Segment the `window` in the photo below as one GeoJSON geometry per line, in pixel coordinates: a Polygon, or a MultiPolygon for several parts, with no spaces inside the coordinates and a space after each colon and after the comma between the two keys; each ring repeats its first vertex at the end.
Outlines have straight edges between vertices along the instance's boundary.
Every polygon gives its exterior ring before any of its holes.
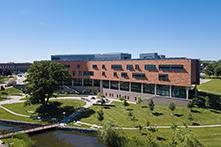
{"type": "Polygon", "coordinates": [[[77,69],[81,68],[80,67],[79,63],[77,66],[77,69]]]}
{"type": "Polygon", "coordinates": [[[126,68],[128,70],[133,70],[133,65],[127,65],[126,68]]]}
{"type": "Polygon", "coordinates": [[[83,76],[93,76],[94,74],[94,72],[90,71],[84,71],[83,74],[83,76]]]}
{"type": "Polygon", "coordinates": [[[121,75],[122,78],[127,78],[128,77],[126,72],[122,72],[121,75]]]}
{"type": "Polygon", "coordinates": [[[102,72],[102,76],[106,77],[106,73],[104,72],[102,72]]]}
{"type": "Polygon", "coordinates": [[[148,64],[145,65],[145,70],[150,71],[156,71],[157,70],[156,65],[148,64]]]}
{"type": "Polygon", "coordinates": [[[106,70],[106,69],[105,65],[102,65],[102,69],[105,70],[106,70]]]}
{"type": "Polygon", "coordinates": [[[114,77],[118,77],[117,72],[115,72],[113,73],[114,77]]]}
{"type": "Polygon", "coordinates": [[[138,64],[136,64],[135,67],[136,70],[140,70],[140,68],[138,64]]]}
{"type": "Polygon", "coordinates": [[[97,70],[98,68],[98,67],[95,63],[94,65],[93,63],[92,68],[97,70]]]}
{"type": "Polygon", "coordinates": [[[173,71],[182,72],[184,69],[183,65],[159,65],[159,70],[164,71],[173,71]]]}
{"type": "Polygon", "coordinates": [[[159,74],[159,80],[162,81],[169,81],[169,79],[168,74],[159,74]]]}
{"type": "Polygon", "coordinates": [[[129,91],[129,83],[127,82],[120,82],[120,90],[127,91],[129,91]]]}
{"type": "Polygon", "coordinates": [[[144,73],[133,73],[132,76],[133,78],[138,79],[142,79],[146,78],[144,73]]]}
{"type": "Polygon", "coordinates": [[[111,69],[118,70],[122,70],[122,65],[118,64],[113,64],[112,66],[111,64],[111,69]]]}

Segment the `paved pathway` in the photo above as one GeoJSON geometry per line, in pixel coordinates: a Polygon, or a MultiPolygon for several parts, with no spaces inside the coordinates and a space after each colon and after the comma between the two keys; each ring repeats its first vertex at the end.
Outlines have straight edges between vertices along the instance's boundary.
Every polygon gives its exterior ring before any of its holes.
{"type": "MultiPolygon", "coordinates": [[[[215,124],[213,125],[207,125],[193,126],[188,126],[188,128],[210,128],[217,127],[221,127],[221,124],[215,124]]],[[[103,127],[95,124],[86,123],[86,122],[77,121],[76,124],[79,125],[85,125],[89,126],[93,128],[101,128],[103,127]]],[[[138,130],[139,128],[122,127],[115,127],[116,129],[131,130],[138,130]]],[[[167,129],[171,128],[171,126],[153,126],[159,129],[167,129]]],[[[183,128],[187,127],[185,126],[179,126],[177,127],[183,128]]],[[[145,128],[151,128],[149,127],[142,127],[145,128]]]]}

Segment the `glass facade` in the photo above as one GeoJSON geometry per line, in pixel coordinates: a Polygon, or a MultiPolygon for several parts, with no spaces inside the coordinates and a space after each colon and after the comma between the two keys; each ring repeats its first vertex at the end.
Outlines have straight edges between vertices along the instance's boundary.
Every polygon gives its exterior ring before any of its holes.
{"type": "Polygon", "coordinates": [[[96,87],[100,87],[100,80],[94,80],[94,86],[96,87]]]}
{"type": "Polygon", "coordinates": [[[176,86],[172,86],[172,97],[182,98],[186,98],[186,88],[184,87],[176,86]]]}
{"type": "Polygon", "coordinates": [[[109,88],[109,81],[108,80],[104,80],[103,83],[103,87],[105,88],[109,88]]]}
{"type": "Polygon", "coordinates": [[[157,95],[164,96],[170,96],[170,86],[164,85],[157,85],[157,95]]]}
{"type": "Polygon", "coordinates": [[[143,84],[143,93],[145,93],[154,94],[155,92],[155,85],[153,84],[143,84]]]}
{"type": "Polygon", "coordinates": [[[119,90],[118,89],[118,81],[111,81],[111,89],[119,90]]]}
{"type": "Polygon", "coordinates": [[[129,82],[120,82],[120,90],[127,91],[129,91],[129,82]]]}
{"type": "Polygon", "coordinates": [[[92,79],[84,79],[84,86],[92,86],[92,79]]]}
{"type": "Polygon", "coordinates": [[[141,92],[141,84],[139,83],[131,83],[131,91],[134,92],[141,92]]]}

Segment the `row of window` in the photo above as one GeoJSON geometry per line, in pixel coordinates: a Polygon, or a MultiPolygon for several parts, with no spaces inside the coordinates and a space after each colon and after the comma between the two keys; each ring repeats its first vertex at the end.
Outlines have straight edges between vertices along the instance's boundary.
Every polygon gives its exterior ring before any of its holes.
{"type": "MultiPolygon", "coordinates": [[[[184,66],[182,65],[159,65],[159,70],[164,71],[173,71],[182,72],[184,70],[184,66]]],[[[156,65],[152,64],[146,64],[144,67],[145,70],[150,71],[156,71],[157,69],[156,65]]],[[[126,69],[131,71],[134,70],[140,70],[140,67],[137,63],[135,66],[131,64],[128,64],[126,67],[126,69]]],[[[111,67],[111,69],[116,70],[122,70],[123,68],[121,64],[112,64],[111,67]]],[[[93,64],[92,67],[93,69],[98,70],[98,66],[95,64],[93,64]]],[[[70,65],[65,64],[65,66],[64,64],[65,68],[70,68],[70,65]]],[[[106,69],[105,65],[102,65],[102,69],[105,70],[106,70],[106,69]]],[[[76,64],[76,68],[79,69],[80,67],[79,63],[77,66],[76,64]]]]}
{"type": "MultiPolygon", "coordinates": [[[[132,78],[137,79],[147,79],[146,75],[143,73],[132,73],[132,78]]],[[[81,72],[83,71],[78,71],[78,76],[94,76],[94,72],[92,71],[85,71],[81,72]]],[[[167,74],[159,74],[159,80],[162,81],[169,81],[169,75],[167,74]]],[[[121,77],[126,79],[127,77],[128,79],[128,76],[126,72],[122,72],[121,75],[121,77]]],[[[114,77],[119,78],[117,72],[114,72],[113,75],[114,77]]],[[[104,72],[102,72],[102,76],[105,77],[106,77],[106,73],[104,72]]],[[[74,75],[72,76],[76,76],[76,72],[71,73],[74,75]]]]}

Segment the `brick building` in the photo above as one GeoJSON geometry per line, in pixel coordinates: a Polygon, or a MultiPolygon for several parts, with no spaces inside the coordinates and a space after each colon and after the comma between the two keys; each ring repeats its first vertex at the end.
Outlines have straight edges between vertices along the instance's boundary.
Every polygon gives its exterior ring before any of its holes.
{"type": "Polygon", "coordinates": [[[131,54],[120,53],[118,54],[110,54],[88,55],[58,55],[52,56],[52,61],[63,63],[72,76],[72,80],[68,81],[66,84],[80,91],[87,90],[92,92],[96,92],[100,91],[107,97],[114,98],[118,98],[123,97],[134,102],[138,96],[143,98],[148,98],[156,96],[162,96],[179,98],[184,99],[189,99],[189,91],[193,85],[199,85],[199,73],[200,75],[199,66],[199,60],[195,59],[181,58],[167,58],[163,55],[159,55],[155,53],[147,54],[142,54],[139,59],[131,59],[131,54]],[[53,58],[56,57],[56,60],[53,58]]]}

